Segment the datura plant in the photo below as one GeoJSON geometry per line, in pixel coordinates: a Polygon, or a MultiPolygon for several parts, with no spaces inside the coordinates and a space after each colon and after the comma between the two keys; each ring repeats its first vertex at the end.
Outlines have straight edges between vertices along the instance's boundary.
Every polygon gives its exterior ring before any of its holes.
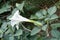
{"type": "MultiPolygon", "coordinates": [[[[11,18],[8,19],[12,21],[9,22],[11,22],[11,26],[14,27],[15,23],[17,25],[21,22],[29,22],[39,24],[37,25],[42,26],[42,23],[40,23],[36,21],[28,19],[20,15],[19,14],[19,10],[17,10],[11,18]]],[[[17,28],[18,28],[18,27],[17,26],[17,28]]]]}
{"type": "MultiPolygon", "coordinates": [[[[0,4],[1,2],[0,7],[0,40],[60,40],[60,20],[59,22],[60,18],[59,19],[60,16],[57,15],[57,11],[58,9],[56,5],[58,4],[54,5],[54,4],[48,8],[49,7],[46,7],[46,4],[44,6],[45,8],[41,9],[37,7],[39,5],[37,4],[39,2],[40,3],[41,1],[42,3],[42,1],[38,0],[40,1],[37,0],[37,1],[37,3],[35,3],[36,1],[34,3],[34,0],[31,1],[31,0],[30,1],[29,3],[29,0],[23,0],[25,1],[19,0],[0,0],[0,4]]],[[[52,2],[51,5],[54,1],[52,0],[53,1],[49,0],[51,1],[46,0],[44,1],[43,2],[44,4],[46,2],[47,3],[52,2]]],[[[56,1],[57,2],[59,1],[56,0],[56,1]]],[[[40,6],[43,4],[41,3],[41,5],[40,6]]]]}

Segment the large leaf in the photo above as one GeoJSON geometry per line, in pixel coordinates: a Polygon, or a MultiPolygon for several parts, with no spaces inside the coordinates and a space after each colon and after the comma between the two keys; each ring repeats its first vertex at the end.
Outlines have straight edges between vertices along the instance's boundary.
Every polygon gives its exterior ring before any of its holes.
{"type": "Polygon", "coordinates": [[[9,36],[8,35],[4,35],[4,36],[3,40],[9,40],[9,36]]]}
{"type": "Polygon", "coordinates": [[[47,13],[48,12],[44,9],[43,9],[39,11],[38,11],[33,15],[31,15],[30,19],[44,19],[46,17],[47,13]]]}
{"type": "Polygon", "coordinates": [[[10,32],[9,28],[5,33],[5,35],[9,34],[10,32]]]}
{"type": "Polygon", "coordinates": [[[37,13],[35,14],[39,19],[44,17],[41,11],[37,11],[39,12],[35,12],[37,13]]]}
{"type": "Polygon", "coordinates": [[[14,40],[14,36],[12,36],[8,38],[10,39],[8,40],[14,40]]]}
{"type": "Polygon", "coordinates": [[[58,38],[52,38],[49,40],[58,40],[58,38]]]}
{"type": "Polygon", "coordinates": [[[40,10],[40,13],[44,15],[47,15],[47,11],[45,9],[41,9],[43,10],[40,10]]]}
{"type": "Polygon", "coordinates": [[[4,33],[7,29],[7,22],[3,22],[3,24],[1,25],[1,29],[4,33]]]}
{"type": "Polygon", "coordinates": [[[31,35],[34,35],[38,33],[41,29],[37,27],[34,27],[32,31],[31,30],[31,35]]]}
{"type": "Polygon", "coordinates": [[[59,17],[55,14],[53,14],[50,19],[50,20],[57,19],[59,17]]]}
{"type": "Polygon", "coordinates": [[[15,8],[14,10],[13,8],[12,15],[16,13],[15,12],[19,9],[15,8]]]}
{"type": "Polygon", "coordinates": [[[17,8],[16,8],[12,10],[12,14],[11,15],[7,17],[7,19],[11,18],[15,13],[17,10],[17,8]]]}
{"type": "Polygon", "coordinates": [[[3,36],[3,32],[0,28],[0,38],[4,37],[3,36]]]}
{"type": "Polygon", "coordinates": [[[42,28],[42,30],[46,31],[48,26],[46,25],[45,24],[42,28]]]}
{"type": "Polygon", "coordinates": [[[40,19],[35,15],[31,15],[30,19],[40,19]]]}
{"type": "Polygon", "coordinates": [[[37,40],[38,36],[34,35],[36,36],[32,36],[31,35],[30,40],[37,40]]]}
{"type": "Polygon", "coordinates": [[[23,32],[20,28],[19,31],[18,29],[14,35],[15,36],[23,35],[22,34],[23,32]]]}
{"type": "Polygon", "coordinates": [[[9,35],[4,35],[4,36],[3,40],[14,40],[14,35],[13,37],[10,33],[9,35]]]}
{"type": "Polygon", "coordinates": [[[46,22],[50,20],[49,16],[48,18],[45,18],[44,21],[46,22]]]}
{"type": "Polygon", "coordinates": [[[52,30],[51,33],[52,36],[58,38],[59,38],[60,34],[60,32],[56,30],[52,30]]]}
{"type": "Polygon", "coordinates": [[[7,4],[3,5],[3,6],[0,10],[0,14],[5,13],[3,12],[11,11],[11,6],[7,4]]]}
{"type": "Polygon", "coordinates": [[[57,8],[58,7],[54,6],[52,7],[47,10],[49,14],[50,15],[54,14],[56,12],[57,8]]]}
{"type": "Polygon", "coordinates": [[[16,7],[21,11],[23,12],[24,2],[25,4],[24,0],[21,4],[16,3],[16,7]]]}
{"type": "Polygon", "coordinates": [[[9,33],[13,34],[15,30],[15,28],[14,28],[10,25],[8,25],[9,30],[8,33],[11,32],[9,33]]]}
{"type": "Polygon", "coordinates": [[[51,26],[53,29],[57,29],[57,27],[60,27],[60,23],[53,23],[55,24],[51,24],[51,26]]]}

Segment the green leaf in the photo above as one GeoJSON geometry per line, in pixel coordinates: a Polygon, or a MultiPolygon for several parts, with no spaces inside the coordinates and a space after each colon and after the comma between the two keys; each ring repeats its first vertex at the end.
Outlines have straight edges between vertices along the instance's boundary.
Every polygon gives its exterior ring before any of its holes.
{"type": "Polygon", "coordinates": [[[3,40],[9,40],[9,36],[8,35],[4,35],[4,36],[3,40]]]}
{"type": "Polygon", "coordinates": [[[50,20],[50,18],[45,18],[44,21],[46,22],[50,20]]]}
{"type": "Polygon", "coordinates": [[[39,12],[35,12],[37,13],[35,14],[39,19],[44,17],[41,11],[37,11],[39,12]]]}
{"type": "Polygon", "coordinates": [[[0,14],[5,13],[3,12],[11,11],[11,6],[7,4],[3,5],[3,6],[0,10],[0,14]]]}
{"type": "Polygon", "coordinates": [[[15,30],[15,28],[14,28],[10,25],[8,25],[9,30],[11,34],[13,34],[15,30]]]}
{"type": "Polygon", "coordinates": [[[14,14],[18,9],[16,7],[14,10],[13,8],[12,15],[14,15],[14,14]]]}
{"type": "Polygon", "coordinates": [[[1,31],[2,29],[4,33],[7,29],[7,22],[3,22],[3,24],[1,26],[1,31]]]}
{"type": "Polygon", "coordinates": [[[18,36],[22,35],[23,32],[20,28],[19,30],[17,30],[15,34],[14,35],[14,36],[18,36]]]}
{"type": "Polygon", "coordinates": [[[60,23],[53,23],[55,24],[51,24],[51,26],[53,29],[57,29],[57,27],[60,27],[60,23]]]}
{"type": "Polygon", "coordinates": [[[50,19],[50,20],[57,19],[59,17],[55,14],[53,14],[50,19]]]}
{"type": "Polygon", "coordinates": [[[30,5],[29,5],[26,1],[24,7],[29,11],[30,10],[32,10],[37,7],[30,5]]]}
{"type": "Polygon", "coordinates": [[[57,8],[58,7],[54,6],[52,7],[47,10],[49,14],[50,15],[54,14],[57,10],[57,8]]]}
{"type": "Polygon", "coordinates": [[[58,38],[60,36],[60,32],[56,30],[52,30],[51,33],[52,36],[58,38]]]}
{"type": "Polygon", "coordinates": [[[16,7],[21,11],[23,12],[23,6],[24,8],[25,1],[24,1],[20,4],[16,3],[16,7]]]}
{"type": "Polygon", "coordinates": [[[0,28],[0,38],[4,37],[3,36],[3,32],[0,28]]]}
{"type": "Polygon", "coordinates": [[[42,30],[46,31],[48,26],[46,25],[45,24],[42,28],[42,30]]]}
{"type": "Polygon", "coordinates": [[[58,39],[60,40],[60,38],[58,39]]]}
{"type": "Polygon", "coordinates": [[[14,36],[11,34],[7,34],[9,35],[4,35],[4,36],[3,40],[14,40],[14,36]]]}
{"type": "Polygon", "coordinates": [[[36,12],[35,15],[31,15],[30,19],[44,19],[46,17],[47,13],[48,12],[44,9],[41,10],[36,12]]]}
{"type": "Polygon", "coordinates": [[[32,31],[31,30],[31,35],[34,35],[38,33],[41,29],[37,27],[34,27],[32,31]]]}
{"type": "Polygon", "coordinates": [[[7,17],[7,19],[11,18],[15,13],[17,10],[17,8],[13,9],[13,10],[11,15],[7,17]]]}
{"type": "Polygon", "coordinates": [[[30,19],[40,19],[35,15],[31,15],[30,19]]]}
{"type": "Polygon", "coordinates": [[[8,38],[10,39],[8,40],[14,40],[14,36],[12,36],[8,38]]]}
{"type": "Polygon", "coordinates": [[[59,40],[56,38],[52,38],[49,40],[59,40]]]}
{"type": "Polygon", "coordinates": [[[42,13],[40,14],[47,15],[47,11],[44,9],[43,8],[40,12],[42,13]]]}
{"type": "Polygon", "coordinates": [[[31,36],[30,39],[31,40],[37,40],[38,36],[34,35],[35,36],[31,36]]]}
{"type": "Polygon", "coordinates": [[[10,32],[9,28],[5,33],[5,35],[9,34],[10,32]]]}

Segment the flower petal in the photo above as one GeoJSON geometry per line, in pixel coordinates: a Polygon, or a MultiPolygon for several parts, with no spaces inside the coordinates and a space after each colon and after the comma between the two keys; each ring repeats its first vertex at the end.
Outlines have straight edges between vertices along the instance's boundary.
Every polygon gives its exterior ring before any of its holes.
{"type": "Polygon", "coordinates": [[[12,27],[14,27],[14,25],[19,23],[19,21],[13,20],[10,21],[12,27]]]}
{"type": "Polygon", "coordinates": [[[10,18],[10,20],[14,20],[22,22],[24,21],[28,21],[30,20],[20,15],[19,14],[19,10],[17,10],[15,14],[14,14],[12,18],[10,18]]]}

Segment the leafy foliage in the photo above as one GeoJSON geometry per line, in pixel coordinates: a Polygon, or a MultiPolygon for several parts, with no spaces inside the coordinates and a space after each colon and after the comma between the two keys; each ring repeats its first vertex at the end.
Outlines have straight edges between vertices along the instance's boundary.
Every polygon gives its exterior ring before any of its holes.
{"type": "MultiPolygon", "coordinates": [[[[47,8],[47,6],[43,9],[38,8],[40,7],[35,7],[39,5],[38,4],[35,3],[34,0],[33,1],[29,0],[31,1],[27,0],[22,0],[24,1],[20,0],[0,0],[0,4],[1,2],[0,7],[0,40],[60,40],[60,30],[56,29],[59,28],[60,28],[60,23],[58,22],[53,22],[57,20],[58,21],[59,16],[56,15],[56,11],[59,10],[56,8],[59,8],[55,5],[54,5],[49,8],[47,8]]],[[[40,5],[42,5],[42,3],[46,2],[49,4],[49,1],[52,2],[52,1],[49,0],[48,2],[48,0],[45,1],[45,0],[44,1],[44,2],[42,0],[42,2],[40,5]]],[[[40,0],[37,0],[37,3],[40,3],[40,0]]],[[[45,3],[44,7],[46,5],[45,3]]]]}

